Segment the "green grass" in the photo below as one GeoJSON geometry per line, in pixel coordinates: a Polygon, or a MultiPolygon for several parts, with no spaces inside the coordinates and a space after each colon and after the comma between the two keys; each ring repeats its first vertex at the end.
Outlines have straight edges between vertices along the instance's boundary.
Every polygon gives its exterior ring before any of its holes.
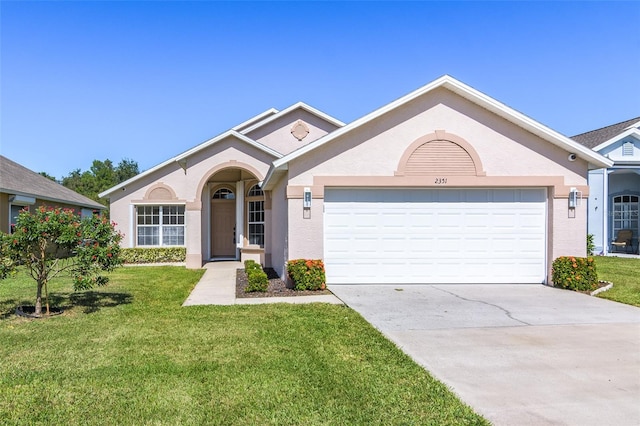
{"type": "Polygon", "coordinates": [[[640,306],[640,259],[634,258],[607,257],[599,256],[595,258],[596,260],[596,267],[599,279],[602,280],[613,282],[613,288],[607,291],[598,294],[599,297],[635,306],[640,306]]]}
{"type": "Polygon", "coordinates": [[[218,424],[224,425],[303,424],[401,424],[405,425],[488,424],[476,414],[348,307],[321,304],[305,305],[208,306],[180,307],[202,272],[176,267],[122,268],[111,274],[111,282],[106,288],[74,294],[67,279],[52,282],[50,292],[55,304],[67,308],[64,315],[32,321],[12,315],[16,303],[33,303],[36,285],[22,275],[0,283],[0,424],[105,424],[167,425],[218,424]]]}

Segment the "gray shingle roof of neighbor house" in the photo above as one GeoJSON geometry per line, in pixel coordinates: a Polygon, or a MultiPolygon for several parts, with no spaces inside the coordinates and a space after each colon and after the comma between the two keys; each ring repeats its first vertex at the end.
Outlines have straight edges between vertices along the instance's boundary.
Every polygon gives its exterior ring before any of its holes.
{"type": "Polygon", "coordinates": [[[0,192],[21,195],[32,196],[39,199],[73,205],[93,209],[105,209],[106,207],[96,202],[41,175],[30,170],[23,166],[0,155],[0,192]]]}
{"type": "Polygon", "coordinates": [[[640,122],[640,117],[635,118],[594,130],[570,137],[575,141],[589,148],[593,148],[609,140],[622,133],[633,125],[640,122]]]}

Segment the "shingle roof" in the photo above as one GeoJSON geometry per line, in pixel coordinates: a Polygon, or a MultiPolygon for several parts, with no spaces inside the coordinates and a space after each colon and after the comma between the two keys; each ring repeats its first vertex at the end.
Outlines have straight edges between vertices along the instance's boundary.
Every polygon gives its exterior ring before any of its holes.
{"type": "Polygon", "coordinates": [[[41,199],[95,209],[104,209],[104,206],[33,171],[0,155],[0,192],[11,193],[16,193],[22,195],[29,195],[41,199]]]}
{"type": "Polygon", "coordinates": [[[593,148],[611,139],[625,131],[628,128],[636,123],[640,122],[640,117],[635,118],[594,130],[570,137],[575,141],[589,148],[593,148]]]}

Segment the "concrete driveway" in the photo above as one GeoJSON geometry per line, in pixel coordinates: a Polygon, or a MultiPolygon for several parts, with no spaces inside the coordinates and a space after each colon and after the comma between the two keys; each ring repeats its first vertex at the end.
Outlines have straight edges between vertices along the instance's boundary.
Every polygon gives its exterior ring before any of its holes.
{"type": "Polygon", "coordinates": [[[378,329],[436,377],[448,385],[464,401],[496,425],[640,425],[640,309],[578,293],[537,285],[331,285],[331,291],[378,329]]]}

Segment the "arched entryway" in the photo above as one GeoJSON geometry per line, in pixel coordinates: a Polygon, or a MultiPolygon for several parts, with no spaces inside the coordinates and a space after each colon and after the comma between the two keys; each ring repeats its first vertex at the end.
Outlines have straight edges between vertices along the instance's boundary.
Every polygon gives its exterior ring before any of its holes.
{"type": "Polygon", "coordinates": [[[236,205],[235,188],[231,189],[226,186],[221,186],[214,191],[211,200],[210,227],[211,249],[211,258],[236,258],[236,205]]]}
{"type": "Polygon", "coordinates": [[[252,172],[240,167],[229,167],[216,172],[210,177],[204,190],[203,199],[208,199],[203,212],[203,221],[209,225],[202,231],[206,236],[207,245],[203,248],[209,259],[214,260],[228,259],[243,260],[247,258],[262,260],[264,256],[265,228],[265,197],[259,185],[259,178],[252,172]]]}

